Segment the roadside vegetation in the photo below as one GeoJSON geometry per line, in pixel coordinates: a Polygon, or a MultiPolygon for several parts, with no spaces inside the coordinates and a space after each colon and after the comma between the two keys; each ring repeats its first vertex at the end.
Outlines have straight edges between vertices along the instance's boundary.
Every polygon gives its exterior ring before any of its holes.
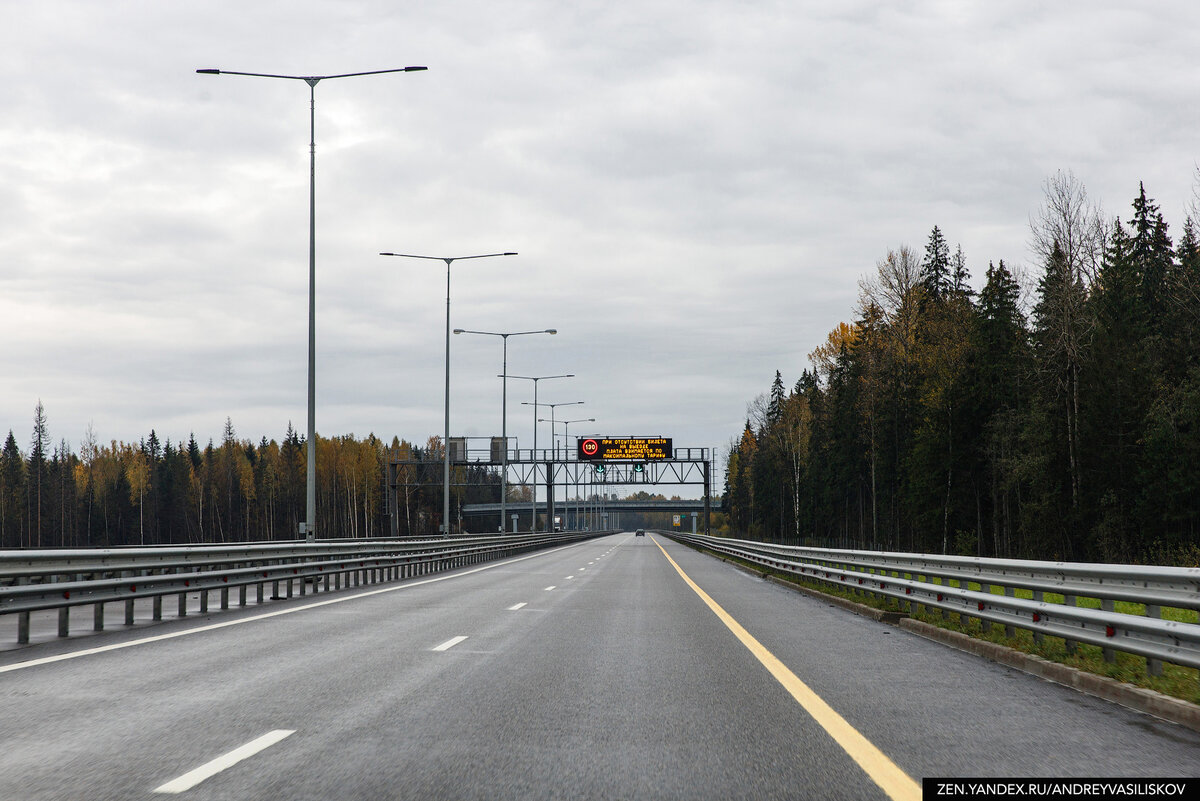
{"type": "Polygon", "coordinates": [[[810,365],[789,390],[778,370],[769,391],[751,403],[743,432],[729,445],[724,534],[761,540],[816,546],[1016,558],[1200,566],[1200,169],[1196,172],[1192,201],[1175,231],[1141,184],[1125,214],[1108,215],[1089,199],[1082,182],[1063,172],[1045,181],[1043,205],[1031,216],[1028,250],[1035,257],[1027,273],[1002,261],[987,262],[980,290],[972,288],[967,257],[934,225],[922,253],[905,246],[889,251],[864,280],[852,320],[838,324],[809,355],[810,365]]]}

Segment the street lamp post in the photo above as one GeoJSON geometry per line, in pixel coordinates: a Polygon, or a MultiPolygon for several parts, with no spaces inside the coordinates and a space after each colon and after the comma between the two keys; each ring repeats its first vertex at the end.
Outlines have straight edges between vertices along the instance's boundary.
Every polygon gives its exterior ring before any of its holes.
{"type": "Polygon", "coordinates": [[[533,447],[531,454],[531,461],[535,466],[534,472],[535,478],[532,495],[532,505],[531,532],[536,530],[536,496],[537,492],[536,475],[537,416],[537,387],[540,380],[575,377],[573,373],[562,375],[538,376],[509,376],[513,378],[533,381],[534,389],[534,404],[533,447]]]}
{"type": "MultiPolygon", "coordinates": [[[[581,419],[562,421],[558,421],[558,424],[564,425],[564,443],[565,459],[570,460],[569,437],[569,425],[573,423],[582,422],[595,422],[595,418],[586,418],[581,419]]],[[[576,483],[576,496],[578,496],[578,484],[576,483]]],[[[552,427],[552,431],[555,424],[551,417],[552,427]]],[[[569,517],[570,507],[569,502],[567,508],[569,517]]],[[[578,524],[578,509],[577,507],[576,518],[578,524]]],[[[542,418],[538,422],[546,422],[542,418]]],[[[576,481],[578,477],[576,474],[576,481]]]]}
{"type": "MultiPolygon", "coordinates": [[[[549,406],[551,410],[552,436],[551,460],[548,466],[548,471],[554,471],[554,465],[557,461],[557,444],[554,432],[554,408],[559,405],[576,405],[584,403],[583,401],[553,404],[538,404],[535,399],[534,403],[523,402],[523,405],[531,405],[534,407],[535,423],[535,434],[536,430],[537,410],[539,406],[549,406]]],[[[547,531],[553,531],[552,508],[552,498],[548,495],[547,504],[547,531]]],[[[548,493],[552,492],[551,475],[548,474],[547,484],[548,488],[548,493]]]]}
{"type": "Polygon", "coordinates": [[[535,398],[534,403],[522,402],[522,405],[530,405],[534,407],[535,419],[536,421],[537,407],[542,406],[548,406],[551,410],[550,422],[552,423],[552,458],[557,460],[557,447],[554,432],[554,410],[557,406],[580,405],[584,404],[584,401],[567,402],[553,403],[555,404],[545,403],[537,403],[535,398]]]}
{"type": "Polygon", "coordinates": [[[478,331],[461,329],[454,329],[454,334],[471,334],[497,336],[501,337],[503,341],[502,390],[502,480],[500,504],[500,530],[503,534],[507,527],[506,518],[507,445],[506,422],[507,418],[506,405],[507,359],[507,337],[512,336],[539,334],[557,335],[557,329],[546,329],[541,331],[499,332],[478,331]]]}
{"type": "Polygon", "coordinates": [[[310,87],[310,187],[309,242],[309,314],[308,337],[308,397],[307,420],[307,486],[305,536],[308,541],[314,541],[316,526],[316,443],[315,420],[315,224],[315,87],[321,80],[400,72],[426,71],[426,66],[410,66],[402,68],[353,73],[316,76],[285,75],[242,72],[214,69],[197,69],[197,74],[218,75],[231,75],[272,78],[304,81],[310,87]]]}
{"type": "Polygon", "coordinates": [[[450,382],[450,268],[453,261],[505,256],[518,255],[514,252],[495,253],[453,257],[445,257],[382,252],[378,255],[385,256],[442,261],[446,264],[447,271],[445,353],[444,431],[443,516],[441,528],[444,535],[448,536],[450,532],[449,509],[450,470],[449,465],[449,404],[450,382]]]}

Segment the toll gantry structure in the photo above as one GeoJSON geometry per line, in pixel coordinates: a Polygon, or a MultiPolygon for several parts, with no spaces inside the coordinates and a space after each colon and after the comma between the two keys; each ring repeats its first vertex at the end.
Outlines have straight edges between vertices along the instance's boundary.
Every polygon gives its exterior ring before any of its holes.
{"type": "MultiPolygon", "coordinates": [[[[503,485],[522,485],[531,488],[530,498],[522,500],[497,499],[504,530],[516,530],[518,514],[531,513],[532,529],[536,529],[539,510],[545,513],[545,531],[554,529],[556,488],[585,487],[592,491],[601,486],[690,485],[703,487],[703,532],[709,533],[711,517],[712,451],[708,448],[675,448],[671,438],[635,436],[619,437],[577,437],[574,448],[556,446],[545,449],[522,449],[516,446],[505,453],[505,440],[500,437],[450,437],[449,462],[454,469],[450,487],[479,486],[468,480],[468,474],[483,469],[494,475],[507,471],[503,485]],[[537,487],[544,488],[545,501],[537,501],[537,487]],[[511,527],[507,514],[513,513],[511,527]]],[[[416,487],[441,487],[443,482],[429,478],[430,468],[443,464],[440,452],[418,460],[394,448],[389,453],[387,476],[387,506],[392,536],[399,536],[401,493],[416,487]]]]}

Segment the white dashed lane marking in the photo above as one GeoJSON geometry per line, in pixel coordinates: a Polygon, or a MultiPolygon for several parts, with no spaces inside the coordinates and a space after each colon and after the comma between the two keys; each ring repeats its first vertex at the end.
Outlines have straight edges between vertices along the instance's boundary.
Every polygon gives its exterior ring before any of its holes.
{"type": "Polygon", "coordinates": [[[294,733],[295,730],[274,730],[183,775],[154,789],[155,793],[179,794],[186,791],[215,775],[275,744],[294,733]]]}
{"type": "Polygon", "coordinates": [[[522,608],[527,605],[526,602],[521,602],[509,607],[508,606],[508,611],[516,611],[522,608]]]}
{"type": "Polygon", "coordinates": [[[456,636],[431,649],[434,651],[446,651],[469,638],[466,636],[456,636]]]}

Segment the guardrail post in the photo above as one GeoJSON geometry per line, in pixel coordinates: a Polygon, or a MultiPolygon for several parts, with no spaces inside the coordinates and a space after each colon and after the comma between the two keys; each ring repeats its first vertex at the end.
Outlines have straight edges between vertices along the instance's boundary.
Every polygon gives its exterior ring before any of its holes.
{"type": "MultiPolygon", "coordinates": [[[[1109,647],[1102,647],[1102,655],[1105,662],[1111,663],[1116,661],[1116,655],[1115,650],[1109,647]]],[[[1114,612],[1114,600],[1107,598],[1101,600],[1101,611],[1114,612]]]]}
{"type": "Polygon", "coordinates": [[[70,607],[65,606],[58,609],[58,636],[64,638],[69,636],[69,613],[70,607]]]}
{"type": "Polygon", "coordinates": [[[187,613],[187,592],[178,593],[177,599],[178,613],[178,617],[186,617],[187,613]]]}
{"type": "MultiPolygon", "coordinates": [[[[1033,639],[1036,644],[1040,644],[1044,642],[1044,635],[1041,631],[1033,630],[1033,639]]],[[[1040,590],[1035,590],[1033,593],[1033,600],[1036,602],[1044,602],[1044,592],[1040,590]]]]}
{"type": "MultiPolygon", "coordinates": [[[[1016,633],[1016,628],[1010,624],[1005,624],[1005,635],[1010,638],[1015,637],[1016,633]]],[[[1015,588],[1010,585],[1004,588],[1004,595],[1011,598],[1015,596],[1015,588]]]]}
{"type": "Polygon", "coordinates": [[[29,640],[30,626],[30,612],[25,611],[18,613],[18,631],[17,640],[18,644],[28,644],[29,640]]]}
{"type": "MultiPolygon", "coordinates": [[[[989,632],[991,628],[991,622],[979,617],[980,622],[981,632],[985,634],[989,632]]],[[[980,592],[986,594],[991,594],[991,585],[980,582],[980,592]]]]}
{"type": "Polygon", "coordinates": [[[247,593],[248,587],[244,584],[239,587],[239,606],[243,607],[247,606],[247,593]]]}
{"type": "MultiPolygon", "coordinates": [[[[1147,657],[1147,673],[1152,676],[1163,676],[1163,664],[1162,660],[1147,657]]],[[[1148,604],[1145,607],[1145,616],[1155,618],[1161,618],[1161,606],[1148,604]]]]}
{"type": "Polygon", "coordinates": [[[152,619],[156,621],[162,621],[162,600],[163,596],[159,595],[155,595],[153,598],[152,609],[152,619]]]}
{"type": "MultiPolygon", "coordinates": [[[[124,602],[124,624],[128,626],[132,626],[134,621],[134,599],[130,598],[124,602]]],[[[121,577],[128,578],[137,575],[136,571],[125,571],[121,577]]]]}
{"type": "Polygon", "coordinates": [[[200,589],[200,601],[199,614],[205,614],[208,612],[209,596],[209,589],[200,589]]]}
{"type": "Polygon", "coordinates": [[[256,586],[257,593],[256,596],[256,603],[261,606],[264,602],[264,586],[265,582],[258,582],[256,586]]]}
{"type": "Polygon", "coordinates": [[[220,593],[220,608],[223,610],[228,610],[229,606],[229,591],[228,587],[222,587],[220,593]]]}
{"type": "MultiPolygon", "coordinates": [[[[1067,654],[1076,654],[1077,641],[1066,639],[1064,643],[1067,654]]],[[[1070,607],[1076,607],[1077,603],[1076,596],[1072,595],[1064,595],[1064,605],[1070,607]]]]}
{"type": "Polygon", "coordinates": [[[97,632],[104,630],[104,605],[101,601],[94,604],[93,617],[93,630],[97,632]]]}

